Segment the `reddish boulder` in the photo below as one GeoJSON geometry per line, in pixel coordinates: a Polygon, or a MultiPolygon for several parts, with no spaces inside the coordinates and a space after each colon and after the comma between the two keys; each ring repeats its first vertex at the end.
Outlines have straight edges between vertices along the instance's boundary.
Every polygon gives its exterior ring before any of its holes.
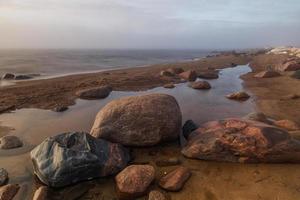
{"type": "Polygon", "coordinates": [[[284,129],[289,131],[293,131],[300,130],[300,129],[299,125],[294,122],[295,121],[287,120],[277,120],[279,121],[275,121],[274,124],[276,126],[284,129]]]}
{"type": "Polygon", "coordinates": [[[206,90],[211,88],[211,85],[206,81],[195,81],[197,82],[193,82],[189,84],[190,87],[194,89],[200,89],[198,90],[202,89],[206,90]]]}
{"type": "Polygon", "coordinates": [[[229,99],[235,100],[242,101],[248,100],[250,97],[246,92],[240,91],[242,92],[238,92],[227,95],[226,97],[229,99]]]}
{"type": "Polygon", "coordinates": [[[177,191],[181,190],[184,185],[189,178],[190,178],[191,174],[190,170],[188,168],[184,167],[181,166],[170,172],[160,179],[159,184],[162,188],[168,191],[177,191]]]}
{"type": "Polygon", "coordinates": [[[137,197],[142,196],[146,193],[150,185],[153,181],[155,177],[155,168],[150,165],[132,165],[127,167],[116,176],[115,178],[117,189],[118,195],[120,199],[132,199],[137,197]]]}
{"type": "Polygon", "coordinates": [[[267,70],[268,71],[263,71],[259,73],[254,76],[256,78],[269,78],[281,76],[281,74],[275,71],[267,70]]]}
{"type": "Polygon", "coordinates": [[[285,131],[270,125],[254,121],[231,118],[229,119],[208,122],[201,127],[194,131],[188,136],[188,140],[186,146],[182,149],[182,153],[187,157],[205,160],[234,162],[251,163],[278,163],[291,162],[300,163],[300,141],[294,139],[285,131]]]}
{"type": "Polygon", "coordinates": [[[17,184],[10,184],[0,187],[0,200],[12,200],[19,190],[20,188],[21,187],[17,184]]]}
{"type": "Polygon", "coordinates": [[[196,71],[192,70],[188,70],[188,71],[180,73],[179,76],[183,79],[190,81],[195,81],[197,79],[197,75],[196,71]]]}

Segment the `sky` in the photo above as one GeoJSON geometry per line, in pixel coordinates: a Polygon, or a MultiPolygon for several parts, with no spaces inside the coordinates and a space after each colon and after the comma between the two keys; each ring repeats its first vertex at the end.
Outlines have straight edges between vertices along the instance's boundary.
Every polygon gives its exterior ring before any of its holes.
{"type": "Polygon", "coordinates": [[[300,0],[0,0],[0,48],[111,48],[124,49],[128,48],[147,49],[229,49],[262,47],[290,45],[295,46],[300,46],[300,0]]]}

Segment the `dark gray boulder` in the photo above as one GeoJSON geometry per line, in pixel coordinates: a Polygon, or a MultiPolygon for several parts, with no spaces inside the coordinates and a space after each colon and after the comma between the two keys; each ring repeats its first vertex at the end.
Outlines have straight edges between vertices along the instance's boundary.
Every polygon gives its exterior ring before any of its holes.
{"type": "Polygon", "coordinates": [[[125,168],[130,159],[129,151],[121,145],[109,142],[101,139],[97,139],[86,133],[80,132],[74,132],[72,133],[64,133],[53,137],[49,137],[34,149],[31,152],[31,157],[34,168],[34,172],[42,182],[52,187],[61,187],[73,184],[78,182],[95,178],[108,176],[117,173],[124,168],[125,168]]]}

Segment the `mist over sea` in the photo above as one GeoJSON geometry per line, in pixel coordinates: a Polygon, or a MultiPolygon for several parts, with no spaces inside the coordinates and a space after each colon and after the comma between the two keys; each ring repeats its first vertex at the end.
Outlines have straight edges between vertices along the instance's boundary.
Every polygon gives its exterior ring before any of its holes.
{"type": "Polygon", "coordinates": [[[156,64],[190,60],[204,57],[210,54],[211,50],[79,50],[62,49],[58,50],[0,50],[0,73],[1,77],[5,73],[25,74],[32,73],[40,74],[43,76],[53,76],[74,73],[80,73],[93,71],[142,66],[156,64]]]}

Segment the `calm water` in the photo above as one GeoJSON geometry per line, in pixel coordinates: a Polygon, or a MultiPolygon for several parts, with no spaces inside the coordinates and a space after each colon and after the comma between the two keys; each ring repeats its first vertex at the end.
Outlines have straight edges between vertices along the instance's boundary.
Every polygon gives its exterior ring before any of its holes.
{"type": "Polygon", "coordinates": [[[210,51],[200,50],[0,50],[0,76],[8,72],[19,74],[35,73],[43,75],[56,75],[94,71],[105,70],[110,69],[149,65],[149,64],[166,63],[201,58],[208,55],[210,51]]]}

